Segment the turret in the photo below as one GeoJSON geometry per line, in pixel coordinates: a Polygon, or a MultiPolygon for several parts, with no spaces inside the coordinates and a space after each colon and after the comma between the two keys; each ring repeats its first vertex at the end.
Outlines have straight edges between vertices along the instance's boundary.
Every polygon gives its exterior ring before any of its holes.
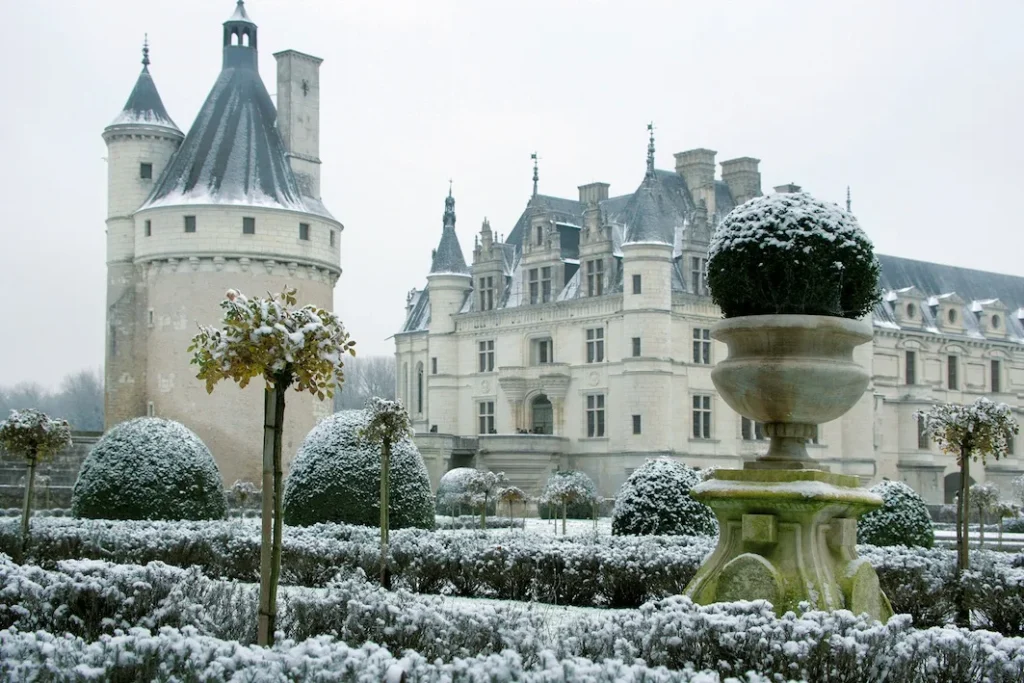
{"type": "Polygon", "coordinates": [[[437,248],[433,250],[431,269],[427,277],[431,310],[430,334],[454,332],[454,317],[461,309],[467,291],[471,286],[470,270],[465,261],[455,230],[455,201],[450,190],[445,202],[442,235],[437,248]]]}
{"type": "Polygon", "coordinates": [[[238,0],[234,13],[223,25],[223,69],[242,67],[258,70],[257,45],[257,26],[248,16],[243,0],[238,0]]]}

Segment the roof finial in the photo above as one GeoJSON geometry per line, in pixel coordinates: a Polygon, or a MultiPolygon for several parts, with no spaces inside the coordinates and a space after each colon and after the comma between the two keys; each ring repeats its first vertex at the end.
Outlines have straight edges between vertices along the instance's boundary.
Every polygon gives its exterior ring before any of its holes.
{"type": "Polygon", "coordinates": [[[451,177],[449,180],[449,191],[448,196],[452,198],[452,191],[453,181],[451,177]]]}
{"type": "Polygon", "coordinates": [[[647,165],[646,176],[654,176],[654,154],[655,150],[654,137],[654,126],[653,122],[649,122],[647,126],[649,133],[649,142],[647,150],[647,165]]]}
{"type": "Polygon", "coordinates": [[[846,199],[846,210],[850,214],[852,205],[851,198],[851,194],[850,187],[848,184],[847,188],[846,199]]]}
{"type": "Polygon", "coordinates": [[[449,183],[449,193],[445,201],[445,211],[443,217],[443,224],[444,228],[454,228],[455,222],[455,214],[454,209],[455,201],[452,194],[452,181],[450,178],[449,183]]]}
{"type": "Polygon", "coordinates": [[[150,64],[149,54],[148,37],[148,33],[144,33],[144,44],[142,50],[143,55],[142,64],[146,70],[150,64]]]}
{"type": "Polygon", "coordinates": [[[539,179],[538,166],[538,160],[539,158],[536,152],[531,154],[531,158],[533,161],[533,178],[532,176],[533,184],[533,197],[536,197],[538,193],[538,183],[539,179]]]}

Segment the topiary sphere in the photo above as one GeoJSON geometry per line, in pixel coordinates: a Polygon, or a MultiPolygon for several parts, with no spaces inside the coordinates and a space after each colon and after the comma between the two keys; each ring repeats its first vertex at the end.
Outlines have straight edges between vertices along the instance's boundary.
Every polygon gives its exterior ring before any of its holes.
{"type": "Polygon", "coordinates": [[[143,520],[194,520],[223,518],[226,510],[224,488],[218,468],[209,450],[196,434],[178,422],[154,417],[142,417],[118,424],[102,437],[84,460],[73,490],[72,513],[74,517],[143,520]]]}
{"type": "Polygon", "coordinates": [[[563,514],[561,503],[553,502],[559,492],[568,491],[573,493],[573,500],[565,506],[565,517],[571,519],[592,519],[594,515],[594,504],[597,499],[597,487],[591,478],[584,472],[572,470],[563,470],[552,473],[546,482],[545,487],[538,499],[538,513],[542,519],[561,518],[563,514]]]}
{"type": "MultiPolygon", "coordinates": [[[[323,522],[337,522],[378,527],[380,520],[381,454],[379,444],[372,443],[359,433],[368,424],[368,413],[364,410],[351,410],[337,413],[323,420],[306,436],[291,467],[285,486],[283,502],[284,521],[289,524],[308,525],[323,522]]],[[[407,435],[391,446],[390,481],[389,529],[412,527],[431,529],[434,525],[434,511],[429,476],[421,456],[411,439],[407,435]]]]}
{"type": "MultiPolygon", "coordinates": [[[[462,467],[450,470],[441,477],[435,497],[435,509],[438,514],[444,515],[459,514],[463,509],[475,511],[469,502],[468,482],[479,472],[474,468],[462,467]]],[[[487,515],[494,514],[496,505],[492,498],[488,503],[487,515]]]]}
{"type": "Polygon", "coordinates": [[[871,488],[871,492],[883,497],[883,506],[861,516],[858,523],[858,542],[880,546],[889,546],[898,545],[931,548],[934,543],[934,530],[932,520],[923,498],[908,485],[899,481],[884,480],[871,488]]]}
{"type": "Polygon", "coordinates": [[[660,458],[648,460],[633,472],[619,490],[614,506],[612,520],[612,535],[714,535],[717,531],[717,522],[710,508],[690,496],[690,490],[703,480],[700,472],[674,460],[660,458]]]}
{"type": "Polygon", "coordinates": [[[880,266],[873,252],[873,245],[852,215],[834,204],[818,200],[805,193],[776,193],[749,200],[729,213],[715,230],[708,253],[707,279],[713,300],[722,310],[725,317],[770,314],[800,314],[832,316],[858,319],[867,314],[880,299],[878,284],[880,266]]]}

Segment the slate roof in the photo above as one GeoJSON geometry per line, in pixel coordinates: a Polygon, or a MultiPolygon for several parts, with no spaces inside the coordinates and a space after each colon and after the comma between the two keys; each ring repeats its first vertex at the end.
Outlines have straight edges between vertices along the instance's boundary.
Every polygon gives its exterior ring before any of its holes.
{"type": "Polygon", "coordinates": [[[149,70],[148,48],[144,48],[143,66],[135,85],[122,110],[109,126],[132,125],[137,124],[162,126],[181,133],[179,129],[167,112],[149,70]]]}
{"type": "Polygon", "coordinates": [[[430,274],[469,274],[470,270],[465,261],[455,230],[456,217],[454,210],[455,201],[450,192],[445,201],[445,211],[443,217],[442,235],[437,248],[433,250],[430,274]]]}
{"type": "MultiPolygon", "coordinates": [[[[320,199],[302,196],[286,155],[285,146],[277,127],[277,111],[257,70],[256,47],[225,44],[222,70],[188,133],[142,208],[157,206],[195,203],[206,204],[236,204],[284,208],[314,214],[334,220],[320,199]]],[[[251,22],[243,5],[239,3],[233,16],[226,23],[251,22]]]]}
{"type": "Polygon", "coordinates": [[[674,246],[676,230],[681,230],[687,221],[689,214],[696,208],[683,178],[677,173],[657,170],[647,176],[619,214],[611,218],[612,221],[620,223],[625,227],[625,242],[658,242],[674,246]]]}

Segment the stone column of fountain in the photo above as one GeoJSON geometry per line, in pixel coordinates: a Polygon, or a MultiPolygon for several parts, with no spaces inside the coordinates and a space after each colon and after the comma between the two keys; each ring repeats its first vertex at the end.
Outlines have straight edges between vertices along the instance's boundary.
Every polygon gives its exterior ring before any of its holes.
{"type": "Polygon", "coordinates": [[[872,567],[855,552],[858,516],[881,505],[881,498],[860,487],[858,477],[829,472],[809,457],[804,443],[814,434],[815,426],[841,417],[863,396],[871,377],[853,358],[853,348],[872,340],[872,327],[862,319],[876,301],[878,267],[868,240],[849,213],[803,194],[777,194],[754,199],[733,211],[717,229],[709,254],[708,277],[713,296],[727,317],[712,329],[712,337],[727,344],[730,355],[712,371],[712,380],[725,401],[741,415],[764,424],[770,443],[768,452],[739,470],[717,470],[712,478],[694,488],[690,495],[711,507],[719,522],[719,543],[684,592],[701,605],[721,601],[767,599],[781,615],[805,600],[818,610],[846,609],[884,620],[893,614],[872,567]]]}

